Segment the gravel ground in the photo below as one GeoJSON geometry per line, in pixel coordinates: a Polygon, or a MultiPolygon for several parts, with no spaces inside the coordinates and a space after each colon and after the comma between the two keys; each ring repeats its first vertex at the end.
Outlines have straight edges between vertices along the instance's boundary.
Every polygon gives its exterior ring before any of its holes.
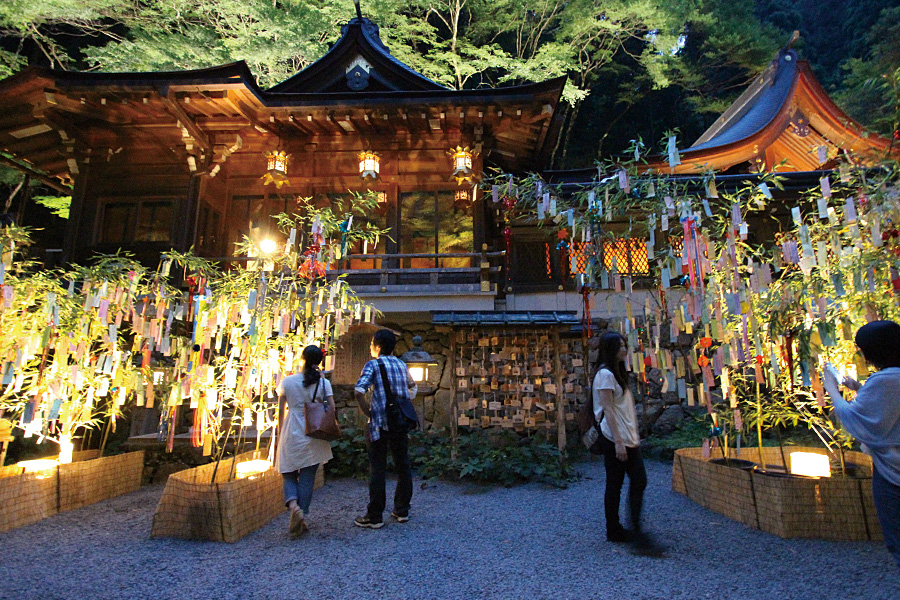
{"type": "Polygon", "coordinates": [[[698,506],[670,489],[671,463],[647,461],[649,482],[645,505],[650,530],[672,547],[666,559],[631,556],[624,547],[605,542],[602,512],[603,469],[599,461],[580,465],[584,478],[563,491],[535,484],[506,489],[438,481],[416,486],[410,522],[401,525],[390,521],[380,530],[363,530],[350,524],[365,509],[366,485],[356,480],[333,480],[314,494],[309,533],[299,540],[289,540],[287,512],[235,544],[149,538],[152,516],[163,486],[151,486],[121,497],[52,517],[36,524],[0,534],[0,598],[7,599],[245,599],[512,599],[755,599],[802,600],[831,599],[900,600],[900,573],[881,543],[786,540],[747,528],[698,506]]]}

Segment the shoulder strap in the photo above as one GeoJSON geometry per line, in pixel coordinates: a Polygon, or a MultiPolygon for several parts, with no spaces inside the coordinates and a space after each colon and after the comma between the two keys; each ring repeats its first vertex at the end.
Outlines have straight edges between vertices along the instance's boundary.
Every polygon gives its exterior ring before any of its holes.
{"type": "Polygon", "coordinates": [[[316,383],[316,386],[312,396],[312,402],[315,402],[317,399],[317,394],[319,387],[320,382],[321,384],[321,373],[320,376],[316,383]]]}
{"type": "Polygon", "coordinates": [[[389,403],[394,401],[395,396],[390,386],[389,380],[384,363],[379,359],[375,359],[378,364],[382,380],[383,387],[385,392],[386,400],[389,403]]]}

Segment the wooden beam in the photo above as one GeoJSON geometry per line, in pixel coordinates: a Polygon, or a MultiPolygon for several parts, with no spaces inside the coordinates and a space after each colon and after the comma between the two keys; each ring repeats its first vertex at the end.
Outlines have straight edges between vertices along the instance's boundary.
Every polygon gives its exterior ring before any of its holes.
{"type": "Polygon", "coordinates": [[[63,184],[49,175],[35,168],[21,162],[8,157],[0,152],[0,163],[26,174],[27,175],[45,185],[63,194],[69,195],[73,192],[72,188],[63,184]]]}
{"type": "Polygon", "coordinates": [[[268,134],[279,135],[269,125],[262,122],[255,113],[254,109],[244,102],[236,98],[232,98],[230,94],[227,97],[223,98],[222,103],[231,108],[234,113],[248,120],[250,125],[262,134],[268,134]]]}
{"type": "Polygon", "coordinates": [[[63,111],[76,114],[93,119],[99,119],[117,125],[124,125],[132,123],[132,119],[123,115],[119,111],[105,108],[104,105],[91,102],[85,97],[76,100],[65,95],[59,91],[51,90],[45,90],[44,96],[47,103],[63,111]]]}
{"type": "Polygon", "coordinates": [[[296,117],[292,114],[290,114],[287,119],[290,124],[304,135],[308,137],[312,137],[317,135],[317,131],[311,131],[310,128],[303,124],[303,117],[296,117]]]}
{"type": "Polygon", "coordinates": [[[188,115],[180,105],[171,91],[164,101],[167,110],[177,119],[181,126],[185,129],[201,148],[208,151],[212,148],[208,137],[199,127],[192,117],[188,115]]]}

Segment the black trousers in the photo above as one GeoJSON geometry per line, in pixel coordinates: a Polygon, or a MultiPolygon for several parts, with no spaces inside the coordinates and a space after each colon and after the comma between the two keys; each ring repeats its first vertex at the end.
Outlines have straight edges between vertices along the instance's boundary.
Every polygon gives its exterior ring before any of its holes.
{"type": "Polygon", "coordinates": [[[607,531],[610,535],[622,530],[622,526],[619,519],[619,508],[625,476],[629,477],[628,505],[632,529],[637,532],[641,530],[641,516],[644,490],[647,484],[647,477],[645,468],[639,448],[626,448],[627,460],[623,462],[616,457],[615,444],[601,434],[601,438],[606,472],[606,486],[604,502],[607,531]]]}
{"type": "Polygon", "coordinates": [[[410,461],[408,450],[408,433],[382,431],[380,437],[377,441],[367,441],[367,447],[370,465],[369,488],[369,496],[370,500],[367,509],[367,516],[375,520],[381,520],[386,503],[385,482],[387,456],[388,448],[392,455],[398,478],[394,499],[394,513],[403,517],[408,514],[413,491],[410,461]]]}

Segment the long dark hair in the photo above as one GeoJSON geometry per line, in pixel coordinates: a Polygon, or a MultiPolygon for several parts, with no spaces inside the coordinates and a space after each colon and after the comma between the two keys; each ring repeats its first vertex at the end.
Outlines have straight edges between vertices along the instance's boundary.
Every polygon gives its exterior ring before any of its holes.
{"type": "Polygon", "coordinates": [[[302,353],[302,358],[304,359],[303,382],[304,387],[312,385],[318,382],[321,377],[321,373],[319,369],[319,365],[322,361],[324,357],[322,350],[317,345],[310,345],[305,347],[302,353]]]}
{"type": "Polygon", "coordinates": [[[599,337],[598,355],[594,370],[594,376],[601,369],[606,369],[612,372],[617,382],[624,392],[628,383],[628,377],[624,361],[618,361],[617,355],[620,347],[626,343],[625,339],[618,333],[614,331],[606,331],[599,337]]]}

